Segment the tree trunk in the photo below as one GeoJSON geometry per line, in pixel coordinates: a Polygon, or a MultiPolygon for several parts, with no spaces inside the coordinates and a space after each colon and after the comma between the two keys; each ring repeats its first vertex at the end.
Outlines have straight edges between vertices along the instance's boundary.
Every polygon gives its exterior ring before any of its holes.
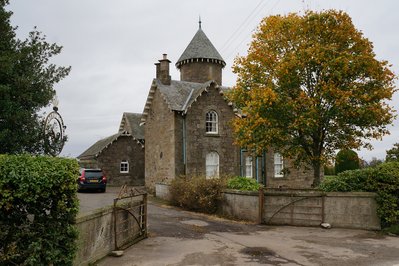
{"type": "Polygon", "coordinates": [[[313,188],[315,188],[319,186],[321,182],[321,165],[320,161],[314,161],[313,164],[314,175],[314,179],[312,185],[313,188]]]}

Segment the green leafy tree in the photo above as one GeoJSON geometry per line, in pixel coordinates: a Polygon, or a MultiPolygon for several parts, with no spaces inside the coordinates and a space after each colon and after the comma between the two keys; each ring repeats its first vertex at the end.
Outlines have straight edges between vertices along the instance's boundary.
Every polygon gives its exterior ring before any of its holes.
{"type": "Polygon", "coordinates": [[[393,161],[399,161],[399,143],[395,143],[392,148],[386,151],[386,159],[384,159],[388,162],[393,161]]]}
{"type": "Polygon", "coordinates": [[[389,133],[386,126],[392,123],[395,116],[392,107],[387,104],[395,91],[394,76],[387,61],[378,61],[374,53],[372,43],[355,28],[349,16],[341,11],[330,10],[319,12],[308,11],[303,15],[294,14],[270,16],[263,20],[254,35],[247,56],[236,58],[233,70],[238,76],[236,84],[229,97],[242,112],[244,118],[237,118],[232,122],[237,142],[241,146],[260,151],[272,147],[287,157],[294,158],[297,165],[303,164],[312,166],[314,174],[313,186],[317,186],[320,182],[322,164],[332,158],[337,149],[366,147],[371,148],[369,139],[380,138],[389,133]]]}
{"type": "Polygon", "coordinates": [[[355,151],[347,149],[342,149],[344,150],[339,151],[336,157],[335,164],[335,173],[338,174],[344,171],[349,170],[355,170],[360,168],[360,160],[357,153],[355,151]]]}
{"type": "Polygon", "coordinates": [[[55,44],[46,43],[44,35],[34,29],[26,40],[20,40],[16,38],[15,29],[10,23],[11,12],[4,9],[8,4],[9,0],[0,0],[0,118],[0,153],[19,153],[23,152],[36,153],[43,153],[44,151],[42,119],[38,113],[40,109],[48,105],[51,100],[55,95],[54,85],[69,74],[70,67],[57,67],[56,65],[49,63],[49,59],[53,56],[61,53],[61,47],[55,44]]]}

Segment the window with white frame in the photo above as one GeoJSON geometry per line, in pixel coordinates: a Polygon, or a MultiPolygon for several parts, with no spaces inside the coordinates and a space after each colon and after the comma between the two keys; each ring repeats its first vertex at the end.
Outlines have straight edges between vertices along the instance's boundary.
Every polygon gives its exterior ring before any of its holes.
{"type": "Polygon", "coordinates": [[[278,153],[274,153],[274,177],[279,178],[280,178],[284,176],[283,169],[284,165],[283,164],[283,157],[278,153]]]}
{"type": "Polygon", "coordinates": [[[120,164],[120,173],[128,173],[129,171],[129,164],[127,160],[122,160],[120,164]]]}
{"type": "Polygon", "coordinates": [[[213,110],[206,113],[206,133],[215,134],[219,133],[218,132],[218,114],[214,111],[213,110]]]}
{"type": "Polygon", "coordinates": [[[252,171],[253,169],[252,158],[251,156],[247,156],[245,160],[245,176],[249,178],[252,178],[253,177],[253,173],[252,171]]]}
{"type": "Polygon", "coordinates": [[[218,153],[213,151],[213,152],[208,153],[206,156],[206,177],[207,179],[212,178],[219,177],[219,155],[218,153]]]}

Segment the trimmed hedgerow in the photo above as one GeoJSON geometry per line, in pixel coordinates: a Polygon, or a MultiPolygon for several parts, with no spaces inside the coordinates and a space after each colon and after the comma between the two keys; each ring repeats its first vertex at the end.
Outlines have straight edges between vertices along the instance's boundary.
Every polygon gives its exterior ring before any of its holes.
{"type": "Polygon", "coordinates": [[[336,176],[326,177],[320,187],[323,191],[333,191],[344,192],[361,191],[374,192],[378,194],[376,200],[378,204],[377,213],[381,220],[383,227],[389,226],[393,224],[397,224],[399,221],[399,210],[398,206],[399,202],[399,162],[391,162],[387,163],[384,163],[372,168],[368,168],[357,170],[346,171],[341,173],[336,176]]]}
{"type": "Polygon", "coordinates": [[[76,180],[79,167],[76,161],[72,159],[24,155],[0,155],[0,265],[72,265],[76,250],[77,230],[74,226],[79,204],[76,193],[77,189],[76,180]]]}
{"type": "Polygon", "coordinates": [[[247,191],[255,191],[259,190],[260,186],[260,185],[256,180],[252,178],[249,178],[238,176],[228,180],[227,184],[227,188],[232,189],[242,190],[247,191]]]}
{"type": "Polygon", "coordinates": [[[192,178],[184,177],[173,179],[170,186],[171,200],[172,204],[185,209],[195,211],[207,213],[215,213],[218,207],[218,203],[221,199],[221,192],[225,185],[225,181],[222,179],[213,178],[215,179],[207,179],[204,177],[194,177],[192,178]]]}

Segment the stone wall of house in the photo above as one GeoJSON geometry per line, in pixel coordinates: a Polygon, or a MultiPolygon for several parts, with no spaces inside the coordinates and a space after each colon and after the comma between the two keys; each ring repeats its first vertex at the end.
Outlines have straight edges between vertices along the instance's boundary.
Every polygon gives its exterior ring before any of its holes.
{"type": "Polygon", "coordinates": [[[310,188],[313,182],[313,170],[310,168],[306,169],[303,167],[298,168],[294,165],[292,160],[284,158],[284,168],[288,172],[285,172],[283,177],[274,177],[274,154],[272,150],[271,150],[266,153],[266,186],[272,188],[284,187],[285,188],[310,188]]]}
{"type": "Polygon", "coordinates": [[[145,183],[150,192],[154,191],[155,182],[162,182],[175,177],[175,150],[174,146],[175,142],[174,129],[174,114],[169,108],[157,89],[153,94],[151,109],[148,114],[145,125],[145,140],[146,144],[145,155],[145,183]]]}
{"type": "Polygon", "coordinates": [[[136,142],[131,136],[120,136],[119,138],[100,153],[97,159],[98,167],[102,168],[108,180],[108,184],[118,186],[125,184],[133,186],[144,186],[144,150],[141,145],[136,142]],[[120,165],[123,159],[129,163],[129,173],[120,173],[120,165]]]}
{"type": "Polygon", "coordinates": [[[204,83],[211,80],[216,81],[220,86],[222,83],[222,66],[218,64],[206,62],[193,62],[191,63],[182,65],[180,69],[180,80],[183,81],[195,82],[200,83],[204,83]]]}
{"type": "Polygon", "coordinates": [[[186,123],[185,118],[179,113],[175,112],[175,144],[175,175],[176,177],[181,176],[185,174],[185,170],[184,153],[183,149],[187,150],[187,148],[185,148],[183,144],[185,136],[184,136],[183,132],[185,127],[184,123],[186,123]]]}
{"type": "Polygon", "coordinates": [[[226,175],[239,175],[239,148],[233,144],[234,140],[230,123],[234,117],[234,113],[232,109],[220,94],[218,89],[212,85],[209,89],[196,99],[198,100],[192,104],[186,116],[187,147],[187,160],[186,171],[187,175],[200,175],[204,176],[206,173],[206,154],[213,151],[219,153],[219,172],[221,176],[226,175]],[[217,111],[219,125],[218,130],[218,134],[206,134],[205,123],[206,113],[212,110],[217,111]]]}
{"type": "Polygon", "coordinates": [[[84,160],[79,160],[79,166],[83,168],[91,169],[95,169],[99,168],[97,160],[93,159],[82,159],[84,160]]]}

